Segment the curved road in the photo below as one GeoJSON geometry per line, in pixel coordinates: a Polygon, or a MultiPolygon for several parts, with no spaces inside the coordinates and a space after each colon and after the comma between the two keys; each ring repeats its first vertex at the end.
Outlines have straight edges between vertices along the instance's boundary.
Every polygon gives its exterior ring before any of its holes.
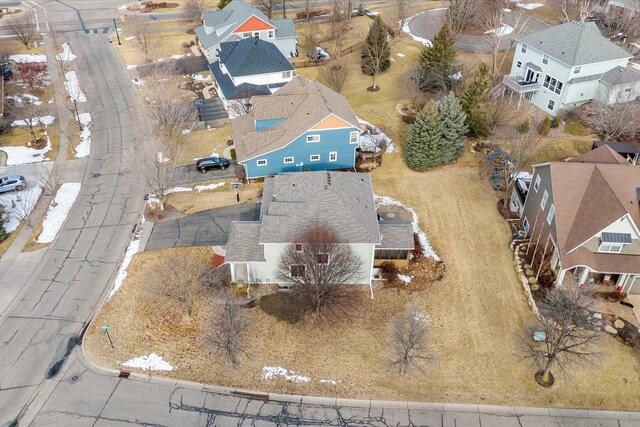
{"type": "MultiPolygon", "coordinates": [[[[86,324],[92,317],[111,284],[143,206],[143,197],[127,195],[120,164],[122,148],[132,137],[131,106],[136,95],[120,60],[104,34],[72,34],[70,42],[77,59],[78,75],[89,100],[87,108],[93,116],[92,145],[80,195],[66,223],[51,246],[43,252],[19,254],[9,266],[3,264],[0,279],[1,300],[11,301],[0,315],[0,426],[19,425],[70,426],[170,425],[175,426],[200,425],[309,425],[345,426],[350,425],[389,426],[393,425],[452,426],[637,425],[640,420],[637,413],[625,413],[445,404],[416,404],[404,402],[347,401],[338,399],[269,395],[269,401],[253,396],[233,395],[231,390],[160,378],[135,375],[127,379],[118,377],[117,373],[95,367],[76,345],[86,324]]],[[[82,4],[76,0],[69,0],[65,3],[82,4]]]]}

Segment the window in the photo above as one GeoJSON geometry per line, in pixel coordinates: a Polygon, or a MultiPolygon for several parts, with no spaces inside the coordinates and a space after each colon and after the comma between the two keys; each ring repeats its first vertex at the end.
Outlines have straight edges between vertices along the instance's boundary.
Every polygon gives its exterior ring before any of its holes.
{"type": "Polygon", "coordinates": [[[522,63],[521,61],[517,61],[516,64],[516,68],[520,68],[522,67],[522,63]]]}
{"type": "Polygon", "coordinates": [[[286,164],[295,162],[294,161],[294,157],[285,157],[284,160],[285,165],[286,164]]]}
{"type": "Polygon", "coordinates": [[[266,166],[267,164],[267,160],[265,159],[259,159],[261,160],[257,160],[257,166],[266,166]]]}
{"type": "Polygon", "coordinates": [[[270,39],[274,38],[274,30],[269,30],[268,33],[268,38],[270,39]]]}
{"type": "Polygon", "coordinates": [[[329,153],[329,160],[330,162],[334,162],[337,161],[337,152],[334,151],[329,153]]]}
{"type": "Polygon", "coordinates": [[[547,55],[543,55],[542,63],[545,65],[547,65],[549,62],[549,56],[547,55]]]}
{"type": "Polygon", "coordinates": [[[319,161],[320,159],[320,155],[316,154],[315,155],[311,155],[310,157],[310,161],[314,162],[315,161],[319,161]]]}
{"type": "Polygon", "coordinates": [[[554,111],[553,110],[555,106],[555,101],[554,101],[550,99],[549,99],[547,107],[550,111],[554,111]]]}
{"type": "Polygon", "coordinates": [[[553,204],[552,204],[550,208],[549,215],[548,213],[547,220],[548,224],[551,224],[552,221],[555,213],[555,208],[553,204]]]}
{"type": "Polygon", "coordinates": [[[286,71],[282,72],[282,78],[291,78],[292,76],[292,71],[286,71]]]}
{"type": "Polygon", "coordinates": [[[534,190],[537,192],[539,188],[541,182],[541,178],[540,175],[538,175],[534,183],[534,190]]]}
{"type": "Polygon", "coordinates": [[[242,35],[243,38],[247,38],[251,36],[251,33],[249,32],[244,32],[242,35]]]}
{"type": "Polygon", "coordinates": [[[581,66],[578,66],[574,68],[573,74],[579,74],[581,71],[581,66]]]}
{"type": "Polygon", "coordinates": [[[290,267],[291,277],[304,277],[305,273],[305,266],[303,265],[291,265],[290,267]]]}
{"type": "Polygon", "coordinates": [[[303,251],[303,247],[302,243],[295,243],[295,251],[297,252],[301,252],[303,251]]]}
{"type": "Polygon", "coordinates": [[[627,88],[623,91],[626,93],[630,93],[631,89],[629,88],[627,88]]]}
{"type": "Polygon", "coordinates": [[[327,253],[318,253],[317,256],[317,264],[329,264],[329,254],[327,253]]]}
{"type": "Polygon", "coordinates": [[[307,143],[313,143],[320,142],[320,135],[307,135],[307,139],[306,137],[307,143]]]}
{"type": "Polygon", "coordinates": [[[526,54],[527,52],[527,46],[526,44],[522,44],[521,49],[521,53],[526,54]]]}
{"type": "Polygon", "coordinates": [[[546,203],[548,199],[548,194],[546,190],[545,189],[542,199],[541,203],[541,207],[544,211],[546,204],[546,203]]]}
{"type": "Polygon", "coordinates": [[[620,243],[601,243],[599,248],[598,251],[601,252],[620,253],[622,249],[623,245],[620,243]]]}
{"type": "Polygon", "coordinates": [[[260,37],[260,32],[258,31],[254,32],[253,35],[254,37],[259,39],[260,37]]]}
{"type": "Polygon", "coordinates": [[[359,132],[355,131],[354,132],[350,132],[350,144],[354,144],[358,143],[359,132]]]}
{"type": "Polygon", "coordinates": [[[527,232],[528,234],[530,225],[528,220],[525,216],[523,223],[523,227],[526,234],[527,232]]]}
{"type": "Polygon", "coordinates": [[[546,75],[545,78],[543,85],[546,88],[557,94],[561,93],[563,87],[563,83],[548,75],[546,75]]]}

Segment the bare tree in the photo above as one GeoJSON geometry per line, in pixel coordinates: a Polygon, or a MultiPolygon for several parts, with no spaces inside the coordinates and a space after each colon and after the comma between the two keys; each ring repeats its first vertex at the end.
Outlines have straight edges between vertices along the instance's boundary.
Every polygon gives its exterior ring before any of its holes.
{"type": "Polygon", "coordinates": [[[319,72],[320,80],[335,91],[341,93],[344,85],[352,72],[349,62],[340,57],[341,58],[332,59],[319,68],[319,72]]]}
{"type": "Polygon", "coordinates": [[[201,286],[200,277],[206,266],[197,259],[186,253],[177,253],[150,271],[153,282],[157,283],[158,287],[157,289],[160,295],[168,299],[171,307],[178,308],[180,312],[190,317],[193,313],[194,304],[201,292],[201,286]]]}
{"type": "Polygon", "coordinates": [[[415,304],[411,304],[406,307],[405,312],[400,314],[393,318],[390,324],[390,338],[387,344],[387,358],[392,368],[397,368],[400,374],[404,374],[413,367],[423,371],[421,362],[429,359],[428,332],[429,334],[428,318],[422,310],[415,304]]]}
{"type": "Polygon", "coordinates": [[[590,17],[602,2],[602,0],[574,0],[575,2],[576,8],[579,16],[580,22],[585,22],[588,17],[590,17]]]}
{"type": "Polygon", "coordinates": [[[200,282],[205,289],[213,290],[216,295],[226,290],[231,283],[231,274],[229,264],[224,264],[218,267],[207,266],[203,271],[200,277],[200,282]]]}
{"type": "Polygon", "coordinates": [[[302,0],[302,9],[306,20],[309,20],[311,16],[312,10],[312,0],[302,0]]]}
{"type": "Polygon", "coordinates": [[[138,47],[143,53],[147,62],[151,62],[151,56],[159,44],[160,40],[152,30],[148,16],[136,11],[135,13],[128,15],[126,27],[129,33],[131,33],[135,40],[138,47]]]}
{"type": "Polygon", "coordinates": [[[337,20],[339,21],[343,20],[350,19],[352,11],[351,2],[350,0],[328,0],[329,7],[333,20],[337,20]]]}
{"type": "Polygon", "coordinates": [[[36,181],[43,189],[45,195],[49,195],[53,197],[51,203],[52,207],[57,205],[56,198],[57,193],[63,182],[62,173],[59,166],[54,162],[52,167],[48,168],[45,164],[41,163],[35,164],[33,171],[36,181]]]}
{"type": "Polygon", "coordinates": [[[258,0],[256,4],[259,10],[263,12],[267,17],[267,18],[271,19],[273,15],[273,13],[275,9],[278,5],[280,1],[281,0],[258,0]]]}
{"type": "Polygon", "coordinates": [[[5,26],[10,32],[13,35],[25,46],[29,49],[32,41],[37,33],[37,27],[35,19],[35,14],[31,9],[25,10],[19,13],[6,18],[5,26]]]}
{"type": "Polygon", "coordinates": [[[281,0],[281,5],[283,16],[283,18],[286,18],[286,4],[287,0],[281,0]]]}
{"type": "Polygon", "coordinates": [[[589,297],[589,292],[582,289],[576,284],[565,286],[548,291],[540,310],[542,318],[528,328],[525,334],[519,336],[524,357],[532,360],[533,364],[538,366],[539,370],[535,376],[541,384],[548,386],[554,383],[554,379],[551,370],[555,367],[567,374],[572,366],[579,365],[595,366],[596,359],[599,354],[596,347],[600,334],[589,327],[589,308],[593,303],[593,299],[589,297]],[[540,341],[535,341],[533,337],[535,332],[542,332],[540,341]]]}
{"type": "Polygon", "coordinates": [[[570,10],[572,10],[574,3],[575,5],[575,0],[549,0],[548,2],[549,4],[554,5],[560,8],[562,12],[564,21],[566,22],[570,21],[569,14],[570,10]]]}
{"type": "Polygon", "coordinates": [[[348,311],[353,301],[354,292],[348,287],[361,276],[361,262],[353,253],[349,245],[342,244],[339,238],[332,229],[321,225],[312,225],[301,233],[284,251],[280,257],[277,269],[277,276],[280,281],[291,286],[294,297],[299,300],[305,312],[313,315],[316,321],[335,315],[343,314],[348,311]]]}
{"type": "Polygon", "coordinates": [[[251,102],[251,97],[261,95],[260,91],[256,89],[246,89],[240,91],[236,93],[233,99],[229,100],[227,108],[232,117],[244,115],[252,111],[253,106],[251,102]]]}
{"type": "Polygon", "coordinates": [[[471,24],[474,18],[476,4],[476,0],[452,0],[447,11],[447,19],[451,28],[451,32],[455,35],[459,34],[471,24]]]}
{"type": "Polygon", "coordinates": [[[222,357],[229,363],[236,366],[242,356],[248,357],[247,349],[247,336],[250,323],[243,309],[228,291],[223,298],[223,304],[220,312],[215,315],[212,322],[211,327],[207,334],[207,341],[212,345],[217,356],[222,357]]]}
{"type": "Polygon", "coordinates": [[[391,4],[393,11],[394,17],[399,29],[402,30],[407,23],[410,16],[411,8],[411,0],[392,0],[391,4]]]}
{"type": "Polygon", "coordinates": [[[497,97],[497,98],[485,103],[485,108],[487,120],[488,125],[490,130],[493,131],[499,126],[506,124],[510,113],[513,109],[513,107],[508,100],[503,97],[497,97]]]}
{"type": "Polygon", "coordinates": [[[35,228],[31,217],[31,213],[37,202],[39,197],[39,192],[31,190],[20,192],[12,202],[11,208],[9,211],[9,216],[24,225],[31,230],[31,240],[35,238],[34,234],[35,228]]]}
{"type": "Polygon", "coordinates": [[[633,138],[637,133],[638,127],[634,115],[638,102],[623,102],[621,100],[610,105],[606,105],[596,101],[587,107],[585,120],[596,134],[597,133],[603,140],[610,141],[617,140],[622,137],[626,137],[633,138]]]}
{"type": "Polygon", "coordinates": [[[32,91],[38,87],[42,86],[47,78],[48,74],[48,68],[46,63],[36,62],[25,62],[21,63],[17,66],[20,76],[20,80],[29,86],[32,91]]]}
{"type": "Polygon", "coordinates": [[[508,53],[515,43],[517,38],[524,33],[528,25],[528,17],[524,12],[524,8],[516,8],[514,11],[508,12],[509,22],[511,29],[507,29],[504,24],[507,17],[505,9],[501,3],[496,7],[485,9],[483,23],[484,37],[490,46],[492,59],[491,66],[491,75],[495,76],[501,68],[508,53]],[[501,45],[507,34],[510,45],[504,50],[501,45]],[[500,51],[504,51],[500,60],[500,51]]]}
{"type": "Polygon", "coordinates": [[[7,44],[3,44],[1,45],[0,46],[0,75],[4,76],[4,72],[9,68],[11,52],[8,45],[7,44]]]}
{"type": "Polygon", "coordinates": [[[24,95],[15,95],[16,99],[20,99],[15,108],[10,113],[11,119],[18,122],[20,125],[16,128],[28,134],[31,138],[31,143],[36,143],[40,138],[41,133],[44,129],[47,115],[50,111],[50,105],[33,99],[24,97],[24,95]]]}
{"type": "Polygon", "coordinates": [[[206,6],[207,0],[186,0],[184,5],[183,16],[185,20],[192,21],[196,21],[200,24],[203,24],[202,17],[202,13],[206,10],[206,6]]]}
{"type": "Polygon", "coordinates": [[[417,109],[421,101],[424,97],[424,92],[427,88],[427,81],[423,67],[418,64],[411,67],[406,73],[404,78],[401,80],[403,89],[406,94],[409,98],[413,107],[417,109]]]}
{"type": "Polygon", "coordinates": [[[611,5],[603,12],[595,16],[600,28],[608,37],[615,37],[620,35],[624,38],[634,35],[640,27],[640,7],[636,3],[627,5],[629,7],[616,7],[611,5]]]}

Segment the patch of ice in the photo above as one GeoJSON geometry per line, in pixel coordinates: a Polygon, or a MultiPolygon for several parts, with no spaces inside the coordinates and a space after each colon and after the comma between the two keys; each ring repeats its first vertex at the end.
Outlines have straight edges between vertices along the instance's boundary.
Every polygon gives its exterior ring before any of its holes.
{"type": "Polygon", "coordinates": [[[510,34],[514,31],[514,28],[504,23],[502,23],[500,27],[492,30],[485,31],[485,34],[495,34],[498,36],[504,36],[510,34]]]}
{"type": "Polygon", "coordinates": [[[291,371],[282,367],[276,367],[264,366],[263,368],[262,379],[267,380],[273,379],[277,377],[281,377],[285,379],[290,382],[302,383],[303,382],[308,382],[311,380],[309,377],[300,375],[295,371],[291,371]]]}
{"type": "Polygon", "coordinates": [[[158,152],[157,155],[157,161],[160,163],[165,163],[169,161],[171,159],[169,158],[164,156],[162,152],[158,152]]]}
{"type": "MultiPolygon", "coordinates": [[[[131,262],[132,258],[140,249],[140,235],[142,231],[142,227],[140,227],[136,233],[126,249],[124,258],[118,272],[118,276],[116,278],[114,282],[114,286],[109,295],[107,299],[108,300],[118,291],[127,276],[127,268],[131,262]]],[[[144,223],[144,215],[141,221],[141,223],[144,223]]]]}
{"type": "Polygon", "coordinates": [[[126,67],[127,70],[135,69],[138,65],[132,64],[127,64],[126,67]]]}
{"type": "Polygon", "coordinates": [[[71,99],[77,102],[86,102],[87,99],[83,91],[81,90],[78,78],[75,71],[68,71],[65,75],[65,80],[64,84],[67,91],[71,99]]]}
{"type": "Polygon", "coordinates": [[[401,53],[397,53],[396,56],[403,58],[405,57],[405,54],[401,53]]]}
{"type": "Polygon", "coordinates": [[[7,156],[6,165],[12,165],[32,163],[40,162],[48,160],[44,155],[52,149],[50,140],[47,136],[48,141],[47,145],[42,149],[40,150],[24,146],[5,146],[7,147],[0,146],[0,150],[5,152],[7,156]]]}
{"type": "MultiPolygon", "coordinates": [[[[39,117],[31,119],[34,121],[33,125],[37,125],[41,124],[46,126],[51,124],[54,122],[55,118],[56,117],[48,115],[46,116],[39,117]]],[[[11,125],[14,126],[27,126],[28,124],[27,120],[23,119],[20,119],[12,121],[11,125]]]]}
{"type": "Polygon", "coordinates": [[[169,189],[164,192],[165,195],[168,195],[173,193],[184,192],[189,192],[193,190],[192,188],[186,187],[174,187],[170,189],[169,189]]]}
{"type": "Polygon", "coordinates": [[[360,147],[363,151],[370,152],[378,152],[383,145],[386,146],[386,153],[392,153],[394,149],[393,141],[383,132],[379,128],[364,120],[357,118],[360,124],[367,127],[367,132],[360,135],[360,147]],[[378,133],[375,135],[371,134],[372,131],[378,133]]]}
{"type": "Polygon", "coordinates": [[[62,46],[63,50],[60,54],[56,55],[56,59],[64,61],[72,61],[77,57],[71,50],[69,44],[65,42],[62,46]]]}
{"type": "Polygon", "coordinates": [[[412,217],[412,221],[413,231],[418,234],[419,241],[423,249],[423,255],[426,257],[430,257],[440,262],[440,258],[434,251],[425,232],[420,229],[419,222],[419,218],[415,210],[390,197],[374,195],[377,206],[397,206],[405,209],[411,213],[412,217]]]}
{"type": "Polygon", "coordinates": [[[34,54],[18,54],[14,55],[9,55],[9,59],[17,63],[22,63],[43,62],[47,61],[46,55],[34,54]]]}
{"type": "Polygon", "coordinates": [[[87,112],[79,114],[80,123],[82,126],[82,130],[80,134],[80,140],[79,144],[75,148],[75,157],[80,158],[88,156],[90,153],[91,137],[90,139],[91,133],[90,126],[92,119],[90,113],[87,112]]]}
{"type": "Polygon", "coordinates": [[[406,284],[410,283],[412,281],[413,277],[413,276],[404,275],[400,274],[397,274],[397,278],[406,284]]]}
{"type": "Polygon", "coordinates": [[[201,191],[212,190],[223,186],[226,184],[223,182],[221,183],[214,183],[207,185],[199,185],[195,187],[195,190],[199,193],[203,192],[201,191]]]}
{"type": "Polygon", "coordinates": [[[145,81],[141,79],[135,78],[133,79],[132,80],[133,84],[138,86],[140,87],[144,85],[145,83],[145,81]]]}
{"type": "Polygon", "coordinates": [[[121,364],[124,366],[132,368],[138,368],[143,370],[158,371],[171,371],[175,368],[168,362],[164,360],[161,356],[155,353],[148,354],[149,355],[131,359],[121,364]]]}
{"type": "Polygon", "coordinates": [[[503,11],[506,12],[512,12],[512,10],[508,8],[504,8],[503,11]]]}
{"type": "Polygon", "coordinates": [[[19,192],[9,192],[0,194],[0,202],[4,207],[8,218],[4,224],[4,228],[7,233],[10,233],[16,230],[20,223],[20,218],[25,214],[29,214],[37,202],[41,193],[42,188],[38,186],[19,192]]]}
{"type": "Polygon", "coordinates": [[[13,100],[19,104],[21,104],[25,102],[26,101],[34,105],[41,105],[42,103],[38,97],[30,94],[17,94],[19,95],[8,96],[5,98],[12,100],[13,100]]]}
{"type": "Polygon", "coordinates": [[[75,182],[69,182],[61,185],[54,198],[56,205],[51,204],[45,217],[42,224],[42,231],[36,241],[39,243],[49,243],[53,241],[61,227],[76,199],[82,184],[75,182]]]}
{"type": "Polygon", "coordinates": [[[640,64],[632,62],[630,62],[631,67],[635,68],[636,69],[640,70],[640,64]]]}
{"type": "Polygon", "coordinates": [[[130,41],[135,39],[135,37],[133,36],[128,36],[123,39],[126,41],[130,41]]]}
{"type": "MultiPolygon", "coordinates": [[[[538,8],[544,6],[544,4],[542,3],[527,3],[517,2],[516,5],[521,8],[529,10],[537,9],[538,8]]],[[[515,2],[518,0],[511,0],[511,2],[515,2]]]]}
{"type": "Polygon", "coordinates": [[[190,133],[191,131],[191,129],[185,129],[181,131],[182,135],[185,135],[190,133]]]}

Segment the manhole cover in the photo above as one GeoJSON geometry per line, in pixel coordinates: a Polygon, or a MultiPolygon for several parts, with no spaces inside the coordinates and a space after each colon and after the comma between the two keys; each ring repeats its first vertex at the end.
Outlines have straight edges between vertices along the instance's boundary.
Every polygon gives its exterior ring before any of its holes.
{"type": "Polygon", "coordinates": [[[77,382],[79,380],[79,376],[77,375],[73,375],[71,378],[71,382],[77,382]]]}
{"type": "Polygon", "coordinates": [[[99,173],[95,173],[91,175],[93,176],[91,177],[96,178],[101,176],[101,174],[99,173]]]}
{"type": "Polygon", "coordinates": [[[394,218],[396,216],[395,213],[388,213],[387,216],[389,218],[394,218]]]}

